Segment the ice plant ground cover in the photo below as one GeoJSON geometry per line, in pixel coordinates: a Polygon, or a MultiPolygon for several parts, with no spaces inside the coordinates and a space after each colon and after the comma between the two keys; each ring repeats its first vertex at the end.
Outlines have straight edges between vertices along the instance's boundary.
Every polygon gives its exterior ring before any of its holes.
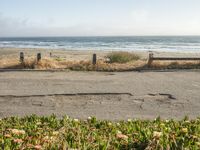
{"type": "Polygon", "coordinates": [[[88,117],[88,119],[84,120],[73,119],[66,116],[61,119],[54,115],[47,117],[41,117],[34,115],[21,118],[16,117],[4,118],[0,120],[0,143],[1,148],[6,150],[13,149],[66,149],[89,149],[93,150],[98,149],[102,150],[125,149],[200,149],[200,118],[189,120],[187,117],[180,121],[170,120],[163,120],[159,118],[152,120],[131,120],[115,122],[99,120],[95,118],[88,117]]]}

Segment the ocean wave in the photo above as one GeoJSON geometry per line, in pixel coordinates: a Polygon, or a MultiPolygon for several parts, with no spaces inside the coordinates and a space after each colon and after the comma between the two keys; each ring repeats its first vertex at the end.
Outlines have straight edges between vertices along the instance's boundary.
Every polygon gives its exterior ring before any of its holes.
{"type": "Polygon", "coordinates": [[[47,38],[43,37],[45,38],[0,38],[0,47],[23,48],[42,48],[55,49],[78,50],[114,50],[129,51],[136,50],[141,51],[139,50],[146,51],[182,51],[196,51],[200,52],[200,37],[55,37],[47,38]]]}

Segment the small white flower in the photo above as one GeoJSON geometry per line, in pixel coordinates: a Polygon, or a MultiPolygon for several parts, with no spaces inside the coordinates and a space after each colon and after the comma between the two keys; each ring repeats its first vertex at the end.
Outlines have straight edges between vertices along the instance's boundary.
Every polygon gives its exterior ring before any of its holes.
{"type": "Polygon", "coordinates": [[[186,120],[185,123],[190,123],[190,121],[188,120],[186,120]]]}
{"type": "Polygon", "coordinates": [[[59,132],[57,131],[55,131],[52,133],[54,136],[59,134],[59,132]]]}
{"type": "Polygon", "coordinates": [[[170,122],[168,121],[170,120],[165,120],[166,123],[170,122]]]}
{"type": "Polygon", "coordinates": [[[112,123],[110,122],[109,121],[108,126],[112,126],[112,123]]]}
{"type": "Polygon", "coordinates": [[[118,134],[122,134],[122,132],[118,130],[115,132],[118,134]]]}
{"type": "Polygon", "coordinates": [[[42,123],[41,122],[37,122],[36,125],[41,125],[42,123]]]}
{"type": "Polygon", "coordinates": [[[79,120],[78,119],[74,119],[74,122],[79,122],[79,120]]]}
{"type": "Polygon", "coordinates": [[[159,124],[163,127],[166,125],[163,123],[159,124]]]}
{"type": "Polygon", "coordinates": [[[132,122],[132,119],[128,119],[128,122],[132,122]]]}
{"type": "Polygon", "coordinates": [[[200,146],[200,142],[196,142],[196,145],[200,146]]]}
{"type": "Polygon", "coordinates": [[[24,130],[13,129],[10,131],[14,134],[19,135],[21,134],[24,135],[25,133],[25,131],[24,130]]]}
{"type": "Polygon", "coordinates": [[[182,132],[185,133],[189,132],[188,131],[188,129],[186,128],[182,128],[182,132]]]}
{"type": "Polygon", "coordinates": [[[50,137],[50,140],[54,140],[54,137],[50,137]]]}
{"type": "Polygon", "coordinates": [[[49,139],[49,136],[46,136],[42,139],[47,140],[49,139]]]}
{"type": "Polygon", "coordinates": [[[167,131],[171,129],[169,127],[165,127],[166,132],[167,131]]]}
{"type": "Polygon", "coordinates": [[[153,133],[153,137],[159,138],[162,134],[162,132],[160,132],[154,131],[153,133]]]}
{"type": "Polygon", "coordinates": [[[65,116],[66,119],[69,119],[69,116],[65,116]]]}
{"type": "Polygon", "coordinates": [[[115,124],[118,126],[120,126],[120,123],[115,124]]]}
{"type": "Polygon", "coordinates": [[[88,119],[89,120],[93,119],[89,116],[88,119]]]}

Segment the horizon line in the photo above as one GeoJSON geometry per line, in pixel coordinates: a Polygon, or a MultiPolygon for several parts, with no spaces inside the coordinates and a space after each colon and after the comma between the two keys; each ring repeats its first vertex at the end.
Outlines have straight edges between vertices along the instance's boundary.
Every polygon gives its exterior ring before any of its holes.
{"type": "Polygon", "coordinates": [[[62,38],[67,37],[185,37],[183,36],[188,37],[195,37],[200,36],[200,35],[88,35],[84,36],[82,35],[78,36],[77,35],[73,36],[4,36],[0,37],[1,38],[46,38],[57,37],[59,38],[64,37],[62,38]]]}

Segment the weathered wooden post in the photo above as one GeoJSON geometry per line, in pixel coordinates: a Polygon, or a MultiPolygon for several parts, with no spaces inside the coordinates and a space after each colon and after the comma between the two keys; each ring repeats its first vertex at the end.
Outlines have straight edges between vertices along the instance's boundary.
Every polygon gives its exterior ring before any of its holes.
{"type": "Polygon", "coordinates": [[[92,61],[93,65],[96,65],[97,59],[97,55],[95,54],[93,54],[93,60],[92,61]]]}
{"type": "Polygon", "coordinates": [[[22,52],[20,52],[20,62],[23,63],[24,61],[24,53],[22,52]]]}
{"type": "Polygon", "coordinates": [[[153,61],[153,53],[149,53],[148,66],[149,67],[151,67],[151,65],[153,61]]]}
{"type": "Polygon", "coordinates": [[[41,59],[41,53],[38,53],[37,56],[37,61],[38,63],[41,59]]]}

